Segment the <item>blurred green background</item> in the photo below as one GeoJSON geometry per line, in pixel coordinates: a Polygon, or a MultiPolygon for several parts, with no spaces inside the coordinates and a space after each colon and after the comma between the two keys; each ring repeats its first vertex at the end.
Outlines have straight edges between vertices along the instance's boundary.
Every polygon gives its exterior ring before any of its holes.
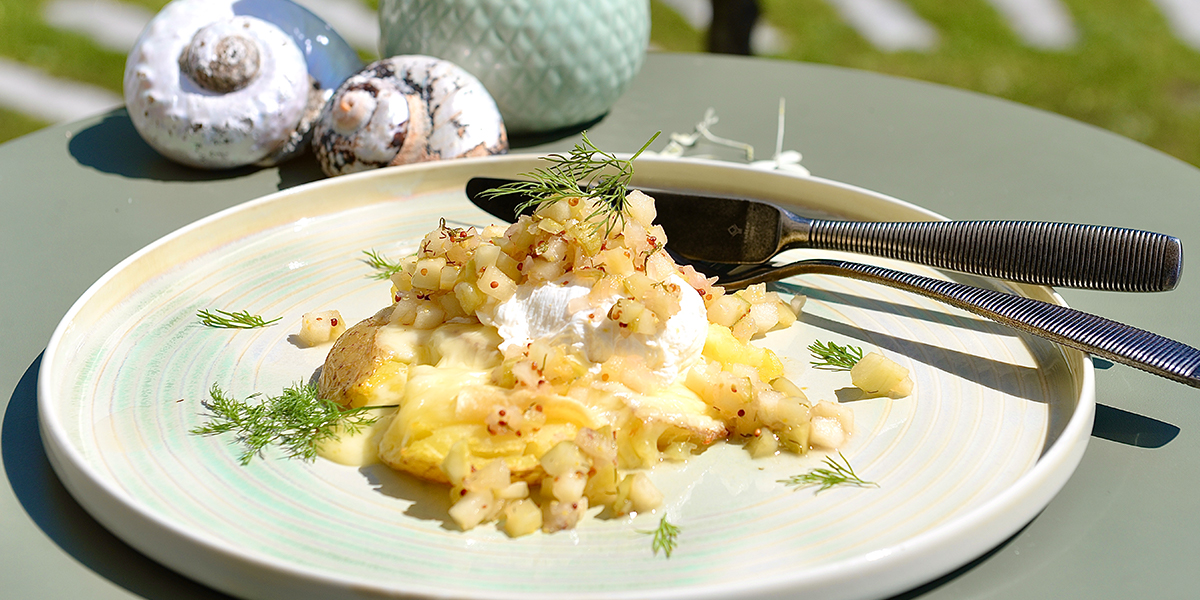
{"type": "MultiPolygon", "coordinates": [[[[936,33],[936,43],[924,49],[882,49],[847,21],[846,6],[857,4],[849,0],[760,0],[761,23],[770,35],[756,48],[761,56],[844,66],[930,81],[998,96],[1081,120],[1149,145],[1200,167],[1200,52],[1182,39],[1178,23],[1164,12],[1167,0],[1046,0],[1064,8],[1075,33],[1072,43],[1056,48],[1040,48],[1020,36],[998,8],[1000,0],[896,0],[936,33]]],[[[64,22],[91,10],[114,10],[150,16],[166,2],[161,0],[0,0],[0,65],[105,89],[119,101],[125,53],[64,22]]],[[[651,0],[653,50],[703,52],[706,38],[703,6],[687,0],[651,0]]],[[[0,143],[51,124],[4,102],[0,92],[0,143]]],[[[321,15],[323,6],[370,19],[376,0],[302,0],[321,15]]],[[[365,59],[374,51],[359,44],[365,59]]]]}

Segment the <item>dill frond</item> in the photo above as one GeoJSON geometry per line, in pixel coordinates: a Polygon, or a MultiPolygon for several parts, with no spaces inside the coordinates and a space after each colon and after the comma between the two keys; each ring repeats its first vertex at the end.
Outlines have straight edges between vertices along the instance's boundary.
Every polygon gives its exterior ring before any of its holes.
{"type": "Polygon", "coordinates": [[[212,435],[235,433],[239,442],[244,446],[240,459],[241,465],[247,465],[268,446],[274,444],[281,446],[288,458],[300,458],[307,461],[315,460],[318,443],[337,438],[339,432],[353,434],[374,423],[378,417],[366,414],[366,410],[383,406],[366,407],[344,410],[336,403],[319,397],[315,385],[294,385],[284,390],[279,396],[265,397],[256,393],[241,401],[232,398],[214,384],[210,390],[210,398],[202,404],[212,415],[207,423],[191,430],[194,435],[212,435]]]}
{"type": "Polygon", "coordinates": [[[873,482],[865,481],[857,475],[844,455],[839,451],[840,462],[829,455],[823,460],[827,467],[816,468],[806,473],[778,481],[786,485],[800,488],[815,486],[819,486],[817,493],[839,485],[850,485],[860,487],[879,487],[873,482]]]}
{"type": "Polygon", "coordinates": [[[210,327],[230,329],[248,329],[265,327],[281,320],[282,316],[269,320],[264,320],[260,315],[252,315],[248,311],[234,312],[228,312],[217,309],[213,311],[201,310],[196,313],[202,324],[210,327]]]}
{"type": "Polygon", "coordinates": [[[662,551],[666,558],[670,558],[671,554],[677,548],[677,538],[681,531],[679,527],[668,522],[665,513],[660,519],[658,526],[654,531],[640,531],[640,533],[653,534],[652,545],[652,549],[655,555],[662,551]]]}
{"type": "Polygon", "coordinates": [[[403,265],[389,259],[373,249],[362,251],[368,257],[363,261],[376,272],[371,277],[380,280],[387,280],[393,275],[403,270],[403,265]]]}
{"type": "Polygon", "coordinates": [[[808,347],[814,358],[819,359],[810,363],[816,368],[828,370],[849,370],[859,361],[863,358],[863,349],[853,346],[840,346],[832,342],[824,343],[816,341],[808,347]]]}
{"type": "Polygon", "coordinates": [[[615,155],[602,151],[591,142],[585,130],[580,141],[568,154],[552,154],[541,158],[551,165],[520,175],[534,181],[515,182],[483,192],[485,196],[492,198],[511,194],[530,195],[531,199],[520,205],[516,213],[535,210],[542,205],[573,197],[587,197],[597,201],[598,209],[587,219],[594,222],[597,228],[603,227],[607,236],[619,223],[623,223],[629,184],[633,173],[632,162],[645,151],[661,132],[657,132],[636,152],[627,160],[618,159],[615,155]]]}

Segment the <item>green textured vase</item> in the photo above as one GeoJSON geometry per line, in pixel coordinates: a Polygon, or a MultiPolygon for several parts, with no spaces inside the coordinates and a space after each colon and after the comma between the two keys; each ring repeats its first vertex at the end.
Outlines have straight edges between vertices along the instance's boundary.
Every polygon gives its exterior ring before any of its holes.
{"type": "Polygon", "coordinates": [[[650,27],[649,0],[379,0],[382,51],[384,55],[425,54],[454,62],[480,79],[494,97],[510,134],[542,132],[585,123],[602,116],[618,99],[642,65],[648,43],[650,27]]]}

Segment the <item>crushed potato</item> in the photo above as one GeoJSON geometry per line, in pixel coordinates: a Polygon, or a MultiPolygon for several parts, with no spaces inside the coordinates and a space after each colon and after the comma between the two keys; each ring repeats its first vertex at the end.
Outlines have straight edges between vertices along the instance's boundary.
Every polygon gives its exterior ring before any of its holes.
{"type": "MultiPolygon", "coordinates": [[[[741,441],[753,456],[806,452],[811,447],[838,448],[853,432],[853,412],[830,401],[811,403],[796,383],[786,379],[780,357],[750,340],[795,322],[804,297],[786,301],[760,284],[731,294],[688,266],[678,266],[662,249],[666,241],[650,197],[635,191],[629,195],[625,214],[605,225],[594,220],[602,210],[589,198],[570,198],[546,204],[511,226],[457,229],[443,224],[426,236],[392,279],[392,304],[346,331],[331,349],[319,381],[320,394],[344,406],[400,405],[375,435],[379,460],[396,469],[450,486],[452,519],[464,530],[493,521],[512,537],[573,528],[594,508],[612,516],[655,510],[664,499],[645,471],[664,460],[682,460],[720,440],[741,441]],[[660,378],[644,356],[614,353],[599,360],[579,348],[538,341],[506,347],[496,329],[479,319],[529,285],[549,285],[566,275],[592,286],[577,308],[600,313],[596,321],[609,320],[624,338],[662,336],[687,293],[700,296],[708,319],[701,352],[667,381],[660,378]],[[601,298],[618,298],[602,311],[601,298]]],[[[912,382],[890,365],[873,360],[854,376],[868,393],[907,394],[912,382]]]]}

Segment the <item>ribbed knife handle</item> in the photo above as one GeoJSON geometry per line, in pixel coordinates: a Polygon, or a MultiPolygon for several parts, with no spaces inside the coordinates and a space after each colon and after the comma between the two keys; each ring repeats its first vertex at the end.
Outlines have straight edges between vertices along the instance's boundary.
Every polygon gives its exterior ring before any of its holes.
{"type": "Polygon", "coordinates": [[[808,233],[808,245],[813,248],[847,251],[919,263],[945,269],[1031,284],[1129,292],[1169,291],[1178,284],[1182,267],[1182,246],[1177,238],[1162,234],[1123,228],[1075,224],[1013,221],[984,221],[883,223],[812,220],[808,233]]]}
{"type": "Polygon", "coordinates": [[[801,261],[777,268],[767,278],[775,280],[794,275],[807,274],[824,274],[849,277],[920,294],[1012,327],[1109,360],[1128,365],[1194,387],[1200,387],[1200,350],[1177,341],[1147,331],[1074,309],[1021,296],[897,271],[875,266],[837,260],[814,259],[801,261]]]}

